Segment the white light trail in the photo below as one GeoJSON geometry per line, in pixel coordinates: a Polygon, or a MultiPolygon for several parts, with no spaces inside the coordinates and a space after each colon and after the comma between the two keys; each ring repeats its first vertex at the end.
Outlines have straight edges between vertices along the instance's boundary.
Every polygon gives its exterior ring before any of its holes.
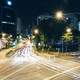
{"type": "Polygon", "coordinates": [[[12,63],[15,64],[20,64],[26,61],[29,62],[34,62],[38,61],[38,57],[37,59],[36,55],[33,54],[33,51],[32,44],[28,39],[26,46],[16,51],[14,55],[12,57],[12,61],[13,59],[12,63]]]}
{"type": "Polygon", "coordinates": [[[26,65],[19,69],[8,75],[1,79],[0,80],[5,80],[11,76],[15,74],[24,69],[27,67],[31,66],[33,63],[31,64],[26,65]]]}
{"type": "MultiPolygon", "coordinates": [[[[71,69],[61,72],[62,73],[56,74],[57,75],[52,76],[45,79],[44,80],[50,80],[54,78],[55,79],[55,78],[59,78],[58,76],[62,75],[63,74],[69,73],[70,71],[80,68],[80,66],[77,66],[77,67],[71,68],[71,69]]],[[[75,76],[75,77],[78,77],[78,76],[75,76]]],[[[79,76],[80,76],[80,75],[79,76]]]]}

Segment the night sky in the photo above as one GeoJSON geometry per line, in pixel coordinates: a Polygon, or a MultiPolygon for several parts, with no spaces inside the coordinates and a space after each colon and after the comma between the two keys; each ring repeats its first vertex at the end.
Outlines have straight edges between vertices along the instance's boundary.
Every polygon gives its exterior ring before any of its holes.
{"type": "Polygon", "coordinates": [[[54,12],[55,11],[60,9],[64,11],[65,12],[80,12],[80,0],[16,0],[16,8],[17,16],[21,17],[22,21],[26,24],[30,24],[31,23],[35,20],[36,16],[43,14],[50,13],[54,12]]]}

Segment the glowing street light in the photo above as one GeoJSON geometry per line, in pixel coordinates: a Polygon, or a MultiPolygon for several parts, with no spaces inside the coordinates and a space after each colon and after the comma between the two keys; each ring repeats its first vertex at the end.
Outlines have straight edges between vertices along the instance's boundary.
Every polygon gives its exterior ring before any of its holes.
{"type": "Polygon", "coordinates": [[[71,31],[71,28],[67,28],[66,31],[68,33],[72,32],[71,31]]]}
{"type": "Polygon", "coordinates": [[[11,38],[12,36],[13,35],[8,36],[11,38]]]}
{"type": "Polygon", "coordinates": [[[34,34],[39,34],[39,30],[37,29],[35,29],[34,32],[34,34]]]}
{"type": "Polygon", "coordinates": [[[12,4],[12,2],[11,1],[7,1],[7,3],[10,7],[12,4]]]}
{"type": "Polygon", "coordinates": [[[2,33],[2,37],[5,37],[7,35],[4,33],[2,33]]]}
{"type": "Polygon", "coordinates": [[[63,12],[61,11],[57,11],[55,15],[55,18],[59,20],[63,19],[64,17],[63,12]]]}

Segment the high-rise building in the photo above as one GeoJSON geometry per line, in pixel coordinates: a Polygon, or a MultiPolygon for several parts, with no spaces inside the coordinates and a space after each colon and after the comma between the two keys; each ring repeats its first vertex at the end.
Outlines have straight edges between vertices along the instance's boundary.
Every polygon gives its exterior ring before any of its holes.
{"type": "Polygon", "coordinates": [[[65,21],[69,24],[74,28],[78,30],[78,21],[77,14],[72,13],[70,14],[66,14],[65,17],[65,21]]]}
{"type": "Polygon", "coordinates": [[[13,2],[13,0],[0,0],[0,34],[2,32],[14,35],[16,35],[16,19],[15,10],[13,2]]]}
{"type": "Polygon", "coordinates": [[[20,18],[18,16],[17,21],[17,33],[21,34],[22,32],[22,22],[20,18]]]}

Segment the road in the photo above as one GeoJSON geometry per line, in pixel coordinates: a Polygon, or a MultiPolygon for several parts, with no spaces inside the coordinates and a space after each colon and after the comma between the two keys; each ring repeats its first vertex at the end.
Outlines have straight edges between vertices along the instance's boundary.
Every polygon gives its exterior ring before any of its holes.
{"type": "Polygon", "coordinates": [[[15,48],[9,47],[11,48],[1,50],[0,53],[0,60],[5,59],[7,60],[8,58],[6,56],[7,53],[11,51],[14,51],[23,47],[25,45],[21,43],[20,43],[18,44],[17,44],[15,48]]]}
{"type": "MultiPolygon", "coordinates": [[[[47,80],[47,78],[48,78],[54,75],[54,76],[62,72],[63,71],[59,71],[54,68],[54,69],[51,68],[45,65],[40,64],[36,63],[29,63],[23,64],[25,63],[16,65],[11,65],[11,63],[7,63],[2,65],[1,63],[0,68],[0,80],[47,80]]],[[[65,80],[71,80],[71,78],[66,75],[64,75],[65,80]]]]}
{"type": "MultiPolygon", "coordinates": [[[[12,57],[5,61],[6,57],[4,60],[3,58],[3,63],[0,63],[0,80],[80,80],[80,64],[79,62],[75,62],[75,60],[65,60],[62,58],[55,58],[55,60],[53,56],[53,58],[45,58],[41,56],[38,56],[34,54],[30,54],[30,55],[25,56],[27,57],[12,57]]],[[[25,48],[22,50],[25,51],[25,48]]],[[[6,52],[5,50],[4,53],[6,52]]],[[[18,54],[19,56],[19,53],[18,54]]]]}
{"type": "Polygon", "coordinates": [[[20,62],[14,62],[14,61],[13,57],[12,59],[5,62],[6,63],[1,63],[0,66],[0,80],[80,80],[80,64],[78,63],[65,60],[60,59],[56,59],[56,61],[52,61],[51,59],[51,61],[41,57],[39,57],[35,55],[33,56],[29,56],[28,56],[30,60],[28,60],[20,62]],[[35,59],[36,59],[35,61],[31,60],[31,58],[32,60],[34,56],[34,60],[35,59]],[[59,60],[61,61],[59,64],[59,60]]]}

